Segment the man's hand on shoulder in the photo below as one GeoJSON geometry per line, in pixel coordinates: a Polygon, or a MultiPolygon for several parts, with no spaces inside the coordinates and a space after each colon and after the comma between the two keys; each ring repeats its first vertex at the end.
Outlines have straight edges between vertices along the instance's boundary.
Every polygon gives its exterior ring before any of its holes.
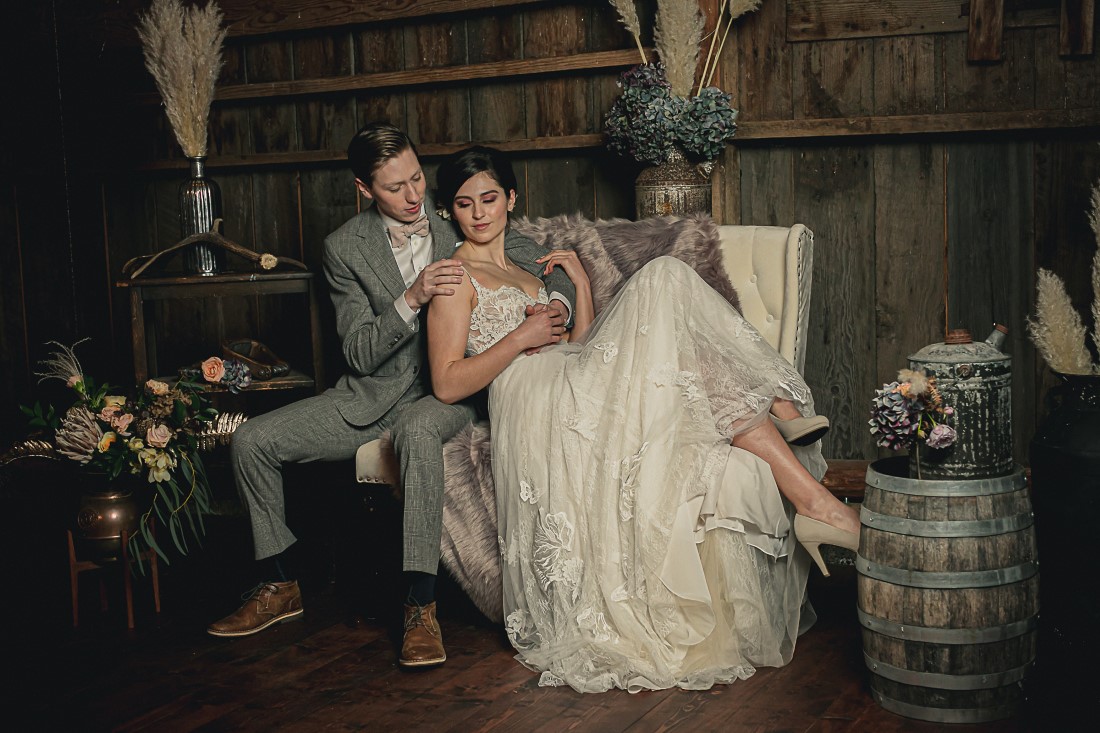
{"type": "Polygon", "coordinates": [[[453,295],[456,291],[454,286],[462,283],[463,271],[459,261],[451,259],[444,259],[432,263],[422,270],[414,282],[404,293],[405,300],[411,309],[417,310],[428,304],[435,295],[453,295]]]}

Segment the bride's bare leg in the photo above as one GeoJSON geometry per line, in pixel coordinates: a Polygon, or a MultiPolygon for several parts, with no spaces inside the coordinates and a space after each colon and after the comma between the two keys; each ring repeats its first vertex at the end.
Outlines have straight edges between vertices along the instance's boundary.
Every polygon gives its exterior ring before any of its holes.
{"type": "Polygon", "coordinates": [[[732,445],[750,452],[768,463],[781,493],[792,503],[798,513],[825,523],[842,530],[858,533],[860,529],[859,517],[856,511],[839,500],[821,484],[815,480],[796,458],[785,441],[770,420],[764,420],[755,428],[739,434],[733,438],[732,445]]]}

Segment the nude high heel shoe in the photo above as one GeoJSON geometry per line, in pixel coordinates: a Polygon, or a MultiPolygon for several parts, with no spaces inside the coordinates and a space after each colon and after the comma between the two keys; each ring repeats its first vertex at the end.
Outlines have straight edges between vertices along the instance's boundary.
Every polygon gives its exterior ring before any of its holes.
{"type": "Polygon", "coordinates": [[[828,432],[830,425],[828,418],[822,415],[784,419],[771,415],[772,420],[779,432],[787,443],[800,446],[807,446],[819,440],[828,432]]]}
{"type": "Polygon", "coordinates": [[[794,531],[797,539],[809,553],[825,577],[829,578],[830,574],[820,552],[819,545],[826,544],[858,551],[859,539],[858,533],[850,532],[797,513],[794,520],[794,531]]]}

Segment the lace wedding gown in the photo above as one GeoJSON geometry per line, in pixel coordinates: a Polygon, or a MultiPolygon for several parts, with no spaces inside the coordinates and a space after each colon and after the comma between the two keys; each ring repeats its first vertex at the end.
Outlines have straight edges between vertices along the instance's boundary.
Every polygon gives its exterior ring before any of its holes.
{"type": "MultiPolygon", "coordinates": [[[[766,462],[729,444],[732,436],[765,420],[774,397],[790,398],[806,414],[812,414],[812,397],[802,377],[717,293],[681,260],[662,256],[637,271],[600,315],[583,344],[564,344],[516,359],[490,386],[490,416],[507,634],[523,664],[541,673],[540,685],[568,685],[581,692],[669,688],[703,689],[751,676],[757,666],[780,666],[790,661],[797,635],[814,621],[813,611],[804,602],[810,559],[796,545],[791,528],[792,511],[782,499],[766,462]]],[[[479,354],[520,324],[531,297],[512,287],[490,290],[474,282],[478,303],[472,315],[467,354],[479,354]]],[[[826,467],[817,446],[794,450],[804,465],[819,479],[826,467]]]]}

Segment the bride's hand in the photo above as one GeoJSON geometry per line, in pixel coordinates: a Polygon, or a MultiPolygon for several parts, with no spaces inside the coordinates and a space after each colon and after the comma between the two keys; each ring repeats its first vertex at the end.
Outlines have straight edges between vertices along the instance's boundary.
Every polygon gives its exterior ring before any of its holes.
{"type": "Polygon", "coordinates": [[[558,249],[550,251],[546,256],[536,259],[536,263],[545,264],[543,274],[548,275],[555,266],[560,266],[569,278],[576,284],[588,281],[588,276],[575,251],[558,249]]]}
{"type": "Polygon", "coordinates": [[[527,315],[523,323],[512,332],[518,343],[519,347],[527,353],[533,353],[540,348],[560,342],[565,329],[563,319],[557,310],[543,306],[528,306],[526,310],[527,315]]]}

